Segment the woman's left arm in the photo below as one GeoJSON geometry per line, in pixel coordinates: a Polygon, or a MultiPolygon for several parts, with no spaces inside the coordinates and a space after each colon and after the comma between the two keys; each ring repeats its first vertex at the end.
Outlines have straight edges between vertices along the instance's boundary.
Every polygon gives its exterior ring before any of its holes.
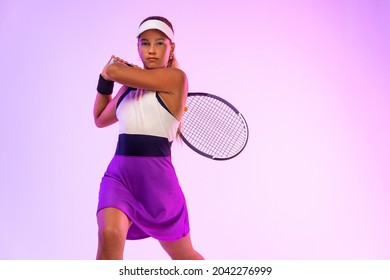
{"type": "Polygon", "coordinates": [[[179,69],[173,68],[143,69],[130,67],[122,63],[113,63],[107,67],[106,72],[109,78],[125,86],[169,93],[175,93],[182,92],[184,87],[186,87],[186,76],[184,72],[179,69]]]}

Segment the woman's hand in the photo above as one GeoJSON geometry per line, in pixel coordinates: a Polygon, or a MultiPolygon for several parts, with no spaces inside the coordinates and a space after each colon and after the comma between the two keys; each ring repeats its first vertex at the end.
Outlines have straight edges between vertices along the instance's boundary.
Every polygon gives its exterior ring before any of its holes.
{"type": "Polygon", "coordinates": [[[138,66],[131,64],[124,60],[119,57],[112,55],[110,59],[104,67],[101,74],[104,79],[109,81],[113,81],[112,80],[107,73],[107,69],[111,64],[116,63],[116,62],[125,64],[132,67],[139,68],[138,66]]]}

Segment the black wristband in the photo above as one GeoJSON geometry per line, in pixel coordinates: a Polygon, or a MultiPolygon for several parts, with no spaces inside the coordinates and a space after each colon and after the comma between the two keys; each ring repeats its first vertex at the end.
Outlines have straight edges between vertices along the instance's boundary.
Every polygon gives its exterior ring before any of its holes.
{"type": "Polygon", "coordinates": [[[107,95],[111,95],[113,91],[114,83],[114,81],[109,81],[104,79],[100,73],[98,83],[97,90],[100,94],[107,95]]]}

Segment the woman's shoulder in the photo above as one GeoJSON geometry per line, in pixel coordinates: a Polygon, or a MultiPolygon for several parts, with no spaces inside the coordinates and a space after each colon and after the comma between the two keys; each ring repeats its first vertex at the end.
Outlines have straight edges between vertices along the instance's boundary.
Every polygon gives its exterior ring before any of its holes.
{"type": "Polygon", "coordinates": [[[181,69],[177,68],[165,68],[165,70],[170,71],[168,72],[172,74],[173,75],[179,76],[178,77],[183,79],[187,79],[186,73],[181,69]]]}
{"type": "Polygon", "coordinates": [[[176,68],[172,68],[172,69],[176,74],[178,80],[184,85],[185,85],[189,82],[187,80],[187,76],[186,74],[182,69],[176,68]]]}

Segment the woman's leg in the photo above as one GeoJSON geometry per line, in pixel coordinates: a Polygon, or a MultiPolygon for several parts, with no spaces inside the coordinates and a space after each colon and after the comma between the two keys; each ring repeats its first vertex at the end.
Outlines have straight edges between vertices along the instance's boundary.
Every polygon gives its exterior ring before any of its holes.
{"type": "Polygon", "coordinates": [[[98,248],[96,260],[97,259],[101,260],[106,259],[123,259],[123,255],[127,232],[132,223],[126,215],[121,211],[115,208],[104,208],[98,212],[97,216],[98,228],[98,248]]]}
{"type": "Polygon", "coordinates": [[[159,241],[161,245],[163,248],[173,260],[203,260],[204,258],[196,251],[194,249],[191,241],[190,234],[188,234],[188,235],[179,240],[170,242],[168,241],[159,241]]]}

